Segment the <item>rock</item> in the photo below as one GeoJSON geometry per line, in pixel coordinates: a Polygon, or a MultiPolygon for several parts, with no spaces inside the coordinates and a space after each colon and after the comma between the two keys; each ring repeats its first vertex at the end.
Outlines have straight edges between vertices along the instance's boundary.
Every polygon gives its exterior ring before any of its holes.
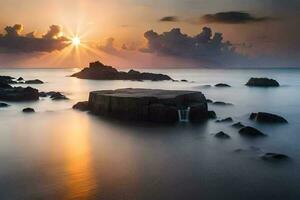
{"type": "Polygon", "coordinates": [[[222,119],[219,120],[216,120],[217,123],[226,122],[231,122],[234,120],[230,117],[222,119]]]}
{"type": "Polygon", "coordinates": [[[8,85],[10,84],[0,82],[0,89],[1,89],[5,88],[3,89],[12,88],[12,86],[8,85]]]}
{"type": "Polygon", "coordinates": [[[232,127],[237,128],[244,128],[245,126],[240,122],[236,122],[238,123],[232,124],[232,127]]]}
{"type": "Polygon", "coordinates": [[[210,99],[207,99],[207,103],[212,103],[214,102],[210,99]]]}
{"type": "Polygon", "coordinates": [[[39,94],[38,90],[30,87],[22,88],[24,87],[14,87],[5,89],[0,88],[0,100],[7,101],[34,101],[39,99],[39,94]]]}
{"type": "Polygon", "coordinates": [[[217,117],[216,113],[213,111],[208,111],[208,118],[211,119],[216,119],[217,117]]]}
{"type": "Polygon", "coordinates": [[[222,131],[221,131],[217,133],[216,132],[215,137],[225,139],[230,139],[231,137],[227,134],[222,131]]]}
{"type": "Polygon", "coordinates": [[[223,83],[219,83],[214,86],[216,87],[232,87],[230,85],[223,83]]]}
{"type": "Polygon", "coordinates": [[[34,113],[36,111],[32,108],[24,108],[22,111],[22,112],[27,113],[34,113]]]}
{"type": "Polygon", "coordinates": [[[213,105],[224,106],[232,106],[233,104],[219,101],[215,101],[217,102],[213,102],[213,105]]]}
{"type": "Polygon", "coordinates": [[[252,127],[247,126],[245,127],[240,129],[239,132],[240,134],[244,136],[255,137],[266,136],[265,134],[258,130],[252,127]]]}
{"type": "Polygon", "coordinates": [[[11,106],[5,103],[0,102],[0,108],[6,107],[11,106]]]}
{"type": "Polygon", "coordinates": [[[39,96],[42,97],[47,97],[48,96],[46,92],[39,92],[39,96]]]}
{"type": "Polygon", "coordinates": [[[29,80],[25,81],[25,84],[43,84],[44,82],[38,79],[34,79],[36,80],[29,80]]]}
{"type": "Polygon", "coordinates": [[[59,92],[53,92],[55,93],[51,92],[49,93],[47,94],[49,94],[51,99],[54,100],[68,100],[68,98],[64,95],[59,92]]]}
{"type": "Polygon", "coordinates": [[[201,121],[208,118],[208,113],[206,99],[204,95],[200,92],[195,91],[165,90],[137,89],[128,88],[126,89],[95,91],[90,93],[89,98],[89,108],[92,113],[100,115],[135,121],[150,121],[160,123],[173,123],[179,121],[179,111],[183,112],[189,110],[189,115],[186,115],[187,119],[194,122],[201,121]]]}
{"type": "Polygon", "coordinates": [[[84,102],[79,102],[75,104],[72,108],[77,110],[84,111],[88,111],[89,110],[88,101],[82,101],[84,102]]]}
{"type": "Polygon", "coordinates": [[[182,79],[181,82],[189,82],[185,79],[182,79]]]}
{"type": "Polygon", "coordinates": [[[17,80],[17,81],[21,82],[19,81],[23,81],[25,80],[21,77],[20,76],[17,80]]]}
{"type": "Polygon", "coordinates": [[[98,61],[97,62],[91,63],[90,64],[88,68],[85,68],[79,72],[72,75],[70,76],[72,77],[76,77],[82,79],[104,80],[148,80],[155,81],[172,80],[169,76],[162,74],[157,74],[144,72],[142,73],[138,71],[134,70],[131,70],[127,72],[118,71],[118,70],[110,66],[106,66],[98,61]]]}
{"type": "Polygon", "coordinates": [[[279,87],[280,85],[276,80],[267,78],[250,78],[248,82],[246,84],[247,86],[260,87],[279,87]]]}
{"type": "Polygon", "coordinates": [[[289,159],[289,157],[287,155],[275,153],[266,153],[261,156],[261,157],[263,160],[272,161],[280,161],[289,159]]]}
{"type": "Polygon", "coordinates": [[[258,122],[267,123],[288,123],[288,121],[284,118],[280,116],[274,114],[263,112],[260,112],[256,113],[251,113],[250,117],[248,117],[252,120],[254,120],[258,122]]]}
{"type": "Polygon", "coordinates": [[[0,83],[12,84],[17,82],[14,81],[12,80],[16,78],[9,76],[0,76],[0,83]]]}

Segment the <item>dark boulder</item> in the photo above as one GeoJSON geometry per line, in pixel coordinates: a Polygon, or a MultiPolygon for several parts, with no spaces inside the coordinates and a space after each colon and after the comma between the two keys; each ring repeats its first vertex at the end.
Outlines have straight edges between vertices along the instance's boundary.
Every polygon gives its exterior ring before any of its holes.
{"type": "Polygon", "coordinates": [[[48,96],[46,92],[39,92],[39,96],[42,97],[47,97],[48,96]]]}
{"type": "Polygon", "coordinates": [[[222,131],[221,131],[217,133],[216,132],[215,137],[223,139],[230,139],[231,137],[227,134],[222,131]]]}
{"type": "Polygon", "coordinates": [[[0,103],[0,108],[6,107],[10,106],[8,104],[1,102],[0,103]]]}
{"type": "Polygon", "coordinates": [[[39,94],[38,90],[30,87],[22,88],[24,87],[11,87],[13,88],[3,89],[0,88],[0,100],[7,101],[34,101],[39,99],[39,94]]]}
{"type": "Polygon", "coordinates": [[[258,130],[252,127],[247,126],[243,128],[242,127],[239,131],[239,135],[240,134],[244,136],[255,137],[266,136],[265,134],[258,130]]]}
{"type": "Polygon", "coordinates": [[[38,79],[34,79],[36,80],[29,80],[25,81],[25,84],[43,84],[44,82],[38,79]]]}
{"type": "Polygon", "coordinates": [[[12,84],[17,82],[14,81],[15,78],[10,76],[0,76],[0,83],[12,84]]]}
{"type": "Polygon", "coordinates": [[[228,117],[223,119],[217,120],[216,121],[217,123],[226,122],[231,122],[234,120],[230,117],[228,117]]]}
{"type": "MultiPolygon", "coordinates": [[[[209,112],[207,110],[207,104],[203,104],[199,103],[200,104],[195,104],[190,106],[189,119],[192,122],[200,122],[208,119],[209,117],[208,118],[209,112]]],[[[211,112],[210,115],[213,115],[211,112]]]]}
{"type": "Polygon", "coordinates": [[[20,77],[16,80],[19,81],[23,81],[25,80],[21,77],[20,77]]]}
{"type": "Polygon", "coordinates": [[[208,118],[209,119],[216,119],[217,117],[216,113],[213,111],[209,111],[207,112],[208,118]]]}
{"type": "Polygon", "coordinates": [[[181,82],[189,82],[185,79],[182,79],[181,82]]]}
{"type": "Polygon", "coordinates": [[[167,106],[162,104],[151,104],[149,107],[149,121],[153,122],[162,123],[174,123],[178,122],[178,111],[176,108],[176,107],[167,106]]]}
{"type": "Polygon", "coordinates": [[[212,103],[214,102],[210,99],[206,99],[207,103],[212,103]]]}
{"type": "Polygon", "coordinates": [[[288,123],[288,121],[284,118],[280,116],[274,114],[263,112],[260,112],[256,113],[251,113],[250,117],[248,117],[252,120],[254,120],[258,122],[267,123],[288,123]]]}
{"type": "Polygon", "coordinates": [[[88,68],[85,68],[79,72],[72,75],[70,76],[75,77],[82,79],[103,80],[134,80],[132,81],[141,80],[161,81],[166,80],[172,80],[169,76],[162,74],[157,74],[144,72],[140,72],[135,70],[131,70],[127,72],[118,71],[118,70],[110,66],[107,66],[98,61],[97,62],[91,63],[90,64],[88,68]]]}
{"type": "Polygon", "coordinates": [[[64,95],[59,92],[49,92],[51,93],[47,93],[49,94],[51,99],[54,100],[68,100],[68,98],[64,95]]]}
{"type": "Polygon", "coordinates": [[[0,82],[0,89],[4,89],[2,88],[7,89],[8,88],[12,88],[12,86],[10,86],[10,85],[6,83],[0,82]]]}
{"type": "Polygon", "coordinates": [[[34,113],[36,111],[32,108],[24,108],[22,111],[22,112],[27,113],[34,113]]]}
{"type": "Polygon", "coordinates": [[[289,159],[289,156],[283,154],[273,153],[266,153],[261,156],[261,157],[263,160],[272,161],[280,161],[289,159]]]}
{"type": "Polygon", "coordinates": [[[213,102],[213,105],[224,106],[232,106],[233,104],[220,101],[215,101],[217,102],[213,102]]]}
{"type": "Polygon", "coordinates": [[[279,87],[280,85],[276,80],[267,78],[250,78],[248,82],[246,84],[247,86],[258,87],[279,87]]]}
{"type": "Polygon", "coordinates": [[[216,87],[232,87],[230,85],[223,83],[219,83],[214,86],[216,87]]]}
{"type": "Polygon", "coordinates": [[[237,128],[244,128],[245,127],[241,122],[237,122],[237,123],[232,124],[232,127],[237,128]]]}
{"type": "Polygon", "coordinates": [[[76,110],[84,111],[88,111],[89,110],[88,101],[82,101],[84,102],[79,102],[75,104],[72,108],[76,110]]]}

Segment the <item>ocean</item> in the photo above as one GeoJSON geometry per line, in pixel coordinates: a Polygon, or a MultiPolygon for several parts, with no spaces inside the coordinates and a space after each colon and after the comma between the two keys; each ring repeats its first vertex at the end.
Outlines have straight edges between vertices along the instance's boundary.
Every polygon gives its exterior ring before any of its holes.
{"type": "Polygon", "coordinates": [[[50,200],[57,199],[138,200],[229,199],[296,200],[300,199],[300,77],[300,69],[142,69],[146,71],[168,74],[174,79],[186,79],[190,82],[109,81],[82,80],[68,76],[80,69],[0,69],[0,75],[8,75],[18,78],[43,80],[45,84],[31,86],[43,91],[58,91],[64,93],[71,100],[61,101],[53,101],[48,98],[43,98],[38,102],[10,103],[10,107],[0,109],[0,200],[27,200],[37,199],[50,200]],[[209,110],[214,110],[219,118],[232,117],[234,121],[252,126],[267,134],[265,138],[245,138],[239,135],[238,130],[232,127],[232,123],[217,123],[213,120],[200,124],[181,123],[173,125],[158,125],[143,123],[127,123],[95,116],[85,112],[76,111],[71,108],[76,102],[87,100],[90,91],[112,89],[119,88],[151,88],[200,91],[209,99],[231,103],[234,106],[218,106],[209,104],[209,110]],[[281,125],[261,124],[248,119],[251,112],[270,112],[285,117],[290,123],[281,125]],[[267,77],[276,79],[282,86],[278,88],[250,88],[244,85],[250,77],[267,77]],[[269,162],[261,159],[260,155],[267,152],[283,153],[292,158],[284,162],[269,162]],[[214,137],[213,134],[222,131],[231,136],[231,140],[222,140],[214,137]],[[233,87],[227,88],[204,87],[218,83],[227,83],[233,87]],[[23,114],[22,109],[30,106],[37,111],[33,114],[23,114]]]}

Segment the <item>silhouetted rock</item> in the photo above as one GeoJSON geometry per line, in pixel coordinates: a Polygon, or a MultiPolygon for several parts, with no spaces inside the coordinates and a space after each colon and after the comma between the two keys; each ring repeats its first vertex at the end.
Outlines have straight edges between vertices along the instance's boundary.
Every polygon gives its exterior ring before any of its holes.
{"type": "Polygon", "coordinates": [[[21,77],[20,76],[17,80],[17,81],[21,82],[19,81],[23,81],[25,80],[21,77]]]}
{"type": "Polygon", "coordinates": [[[210,99],[207,99],[207,103],[212,103],[214,102],[210,99]]]}
{"type": "Polygon", "coordinates": [[[237,128],[241,128],[246,127],[240,122],[236,122],[238,123],[232,124],[232,127],[237,128]]]}
{"type": "Polygon", "coordinates": [[[216,113],[214,112],[216,111],[208,111],[208,118],[211,119],[216,119],[217,117],[216,113]]]}
{"type": "Polygon", "coordinates": [[[48,96],[46,92],[39,92],[39,96],[42,97],[47,97],[48,96]]]}
{"type": "Polygon", "coordinates": [[[265,134],[258,130],[252,127],[247,126],[245,127],[240,129],[239,132],[241,135],[246,136],[253,137],[266,136],[265,134]]]}
{"type": "Polygon", "coordinates": [[[263,78],[250,78],[248,82],[246,84],[247,86],[262,87],[279,87],[280,85],[277,81],[273,79],[263,78]]]}
{"type": "Polygon", "coordinates": [[[82,101],[84,102],[79,102],[75,104],[72,108],[77,110],[84,111],[88,111],[89,110],[88,101],[82,101]]]}
{"type": "Polygon", "coordinates": [[[259,113],[251,113],[250,117],[248,117],[252,120],[254,120],[258,122],[269,123],[288,123],[288,121],[284,118],[280,116],[274,114],[262,112],[257,112],[259,113]]]}
{"type": "Polygon", "coordinates": [[[22,111],[22,112],[27,113],[34,113],[36,111],[32,108],[24,108],[22,111]]]}
{"type": "Polygon", "coordinates": [[[189,82],[185,79],[182,79],[181,82],[189,82]]]}
{"type": "Polygon", "coordinates": [[[233,104],[219,101],[215,101],[217,102],[213,102],[213,105],[224,106],[232,106],[233,104]]]}
{"type": "Polygon", "coordinates": [[[50,98],[53,100],[68,100],[68,98],[64,95],[59,92],[50,92],[46,94],[50,95],[50,98]]]}
{"type": "Polygon", "coordinates": [[[136,89],[126,88],[128,89],[108,90],[91,92],[89,98],[89,110],[93,113],[100,115],[113,117],[128,120],[139,121],[149,121],[161,123],[174,123],[179,121],[179,113],[182,113],[181,117],[186,117],[186,119],[195,122],[201,121],[208,118],[208,113],[206,99],[204,95],[200,92],[194,91],[159,90],[143,89],[136,89]],[[188,116],[188,110],[190,111],[188,116]]]}
{"type": "Polygon", "coordinates": [[[0,82],[0,89],[4,89],[11,88],[13,87],[9,85],[10,84],[0,82]]]}
{"type": "Polygon", "coordinates": [[[273,153],[266,153],[260,157],[264,160],[271,161],[280,161],[289,159],[289,156],[283,154],[273,153]]]}
{"type": "Polygon", "coordinates": [[[230,85],[223,83],[219,83],[214,86],[216,87],[232,87],[230,85]]]}
{"type": "Polygon", "coordinates": [[[17,82],[13,80],[16,78],[9,76],[0,76],[0,83],[11,84],[13,84],[17,82]]]}
{"type": "Polygon", "coordinates": [[[98,61],[97,62],[91,63],[90,64],[88,68],[85,68],[79,72],[72,75],[70,76],[75,77],[82,79],[104,80],[148,80],[155,81],[172,80],[169,76],[162,74],[157,74],[144,72],[142,73],[138,71],[134,70],[130,70],[129,72],[121,72],[110,66],[106,66],[98,61]]]}
{"type": "Polygon", "coordinates": [[[221,131],[217,133],[216,132],[215,137],[223,139],[230,139],[231,137],[227,134],[222,131],[221,131]]]}
{"type": "Polygon", "coordinates": [[[10,106],[8,104],[1,102],[0,103],[0,108],[6,107],[10,106]]]}
{"type": "Polygon", "coordinates": [[[24,87],[13,87],[9,88],[4,88],[6,89],[0,88],[0,100],[7,101],[31,101],[38,100],[39,98],[39,94],[38,90],[30,87],[22,88],[24,87]]]}
{"type": "Polygon", "coordinates": [[[38,79],[34,79],[36,80],[29,80],[25,81],[25,84],[43,84],[44,82],[38,79]]]}
{"type": "Polygon", "coordinates": [[[226,122],[231,122],[234,120],[230,117],[228,117],[223,119],[217,120],[216,121],[217,123],[226,122]]]}

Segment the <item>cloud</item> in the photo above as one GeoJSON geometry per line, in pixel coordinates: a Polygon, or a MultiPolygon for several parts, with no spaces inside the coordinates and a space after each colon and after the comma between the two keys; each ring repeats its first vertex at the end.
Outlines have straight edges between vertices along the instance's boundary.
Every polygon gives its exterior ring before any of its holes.
{"type": "Polygon", "coordinates": [[[51,52],[57,50],[61,50],[65,48],[68,44],[69,46],[68,39],[62,36],[62,28],[56,25],[52,25],[47,33],[40,38],[35,36],[34,32],[23,35],[22,34],[23,29],[23,25],[17,24],[13,26],[8,26],[4,29],[6,33],[0,36],[0,53],[36,53],[51,52]]]}
{"type": "Polygon", "coordinates": [[[211,28],[204,27],[201,33],[195,36],[191,36],[181,33],[181,30],[178,28],[172,29],[171,31],[160,34],[157,33],[152,30],[145,32],[144,36],[148,41],[147,48],[140,49],[141,52],[147,53],[151,53],[163,56],[170,56],[178,58],[190,59],[199,62],[203,62],[215,65],[226,65],[240,62],[244,62],[248,59],[246,57],[235,52],[235,47],[229,42],[223,42],[223,38],[222,33],[215,33],[213,36],[211,28]]]}
{"type": "Polygon", "coordinates": [[[201,21],[204,23],[215,23],[234,24],[242,24],[258,22],[262,22],[271,20],[274,18],[268,17],[257,17],[251,14],[246,12],[232,11],[230,12],[221,12],[213,14],[207,14],[201,17],[201,21]]]}
{"type": "Polygon", "coordinates": [[[159,18],[159,22],[175,22],[179,21],[178,17],[176,16],[166,16],[164,17],[160,19],[159,18]]]}
{"type": "Polygon", "coordinates": [[[111,37],[112,38],[109,38],[107,39],[105,44],[104,45],[100,45],[99,44],[98,49],[108,54],[117,55],[121,54],[120,53],[120,51],[114,47],[114,43],[115,39],[111,37]]]}

